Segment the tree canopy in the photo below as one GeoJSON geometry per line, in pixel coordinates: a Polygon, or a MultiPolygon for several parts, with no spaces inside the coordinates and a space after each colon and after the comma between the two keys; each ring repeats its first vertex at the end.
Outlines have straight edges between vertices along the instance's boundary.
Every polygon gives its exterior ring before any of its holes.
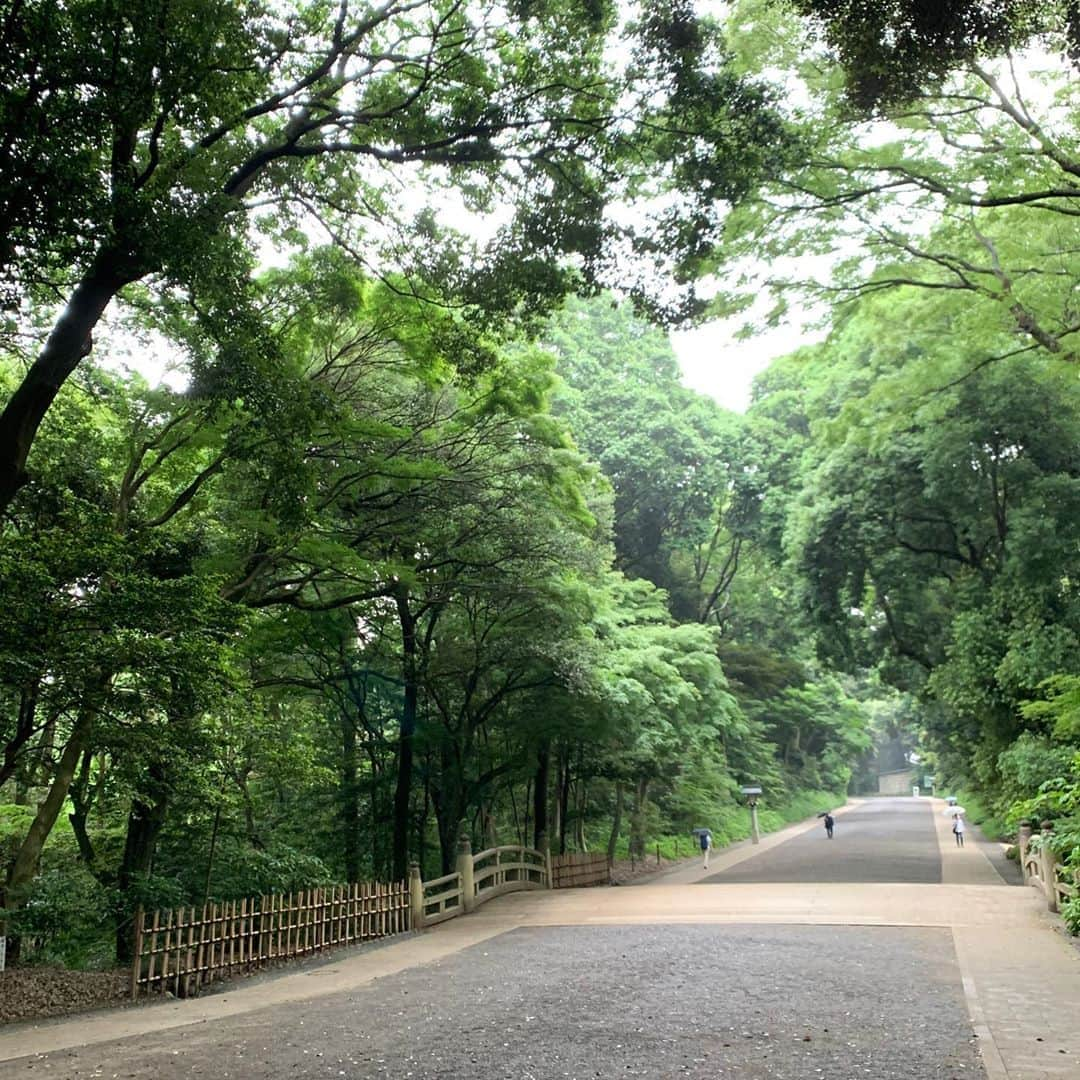
{"type": "Polygon", "coordinates": [[[261,236],[300,248],[313,228],[375,274],[399,276],[399,290],[461,307],[482,322],[549,307],[577,283],[617,282],[652,304],[691,308],[695,266],[716,241],[725,207],[742,196],[789,142],[765,92],[729,70],[717,25],[697,19],[683,2],[654,6],[620,29],[624,56],[615,63],[608,47],[620,18],[614,5],[515,6],[406,0],[379,5],[317,0],[285,9],[259,2],[143,0],[133,5],[103,0],[64,6],[29,1],[10,8],[3,19],[0,287],[13,314],[10,342],[27,363],[0,413],[0,510],[25,482],[34,437],[57,392],[102,337],[109,305],[170,298],[189,305],[217,346],[209,361],[223,393],[236,393],[280,362],[250,284],[261,236]],[[454,218],[463,214],[485,224],[486,237],[471,238],[454,218]],[[672,288],[652,288],[658,274],[672,288]]]}
{"type": "Polygon", "coordinates": [[[919,765],[990,807],[1002,832],[1026,814],[1055,817],[1062,855],[1077,855],[1080,403],[1076,385],[1077,90],[1068,55],[1078,36],[1070,4],[741,2],[715,20],[678,1],[628,10],[611,4],[309,3],[84,0],[59,7],[28,0],[0,14],[0,296],[0,605],[0,834],[4,855],[3,910],[14,953],[88,966],[128,958],[133,911],[369,878],[401,880],[415,859],[429,878],[449,869],[459,837],[637,857],[709,826],[718,841],[746,835],[739,786],[763,786],[766,824],[774,827],[876,787],[878,773],[919,765]],[[780,322],[794,293],[818,303],[827,336],[769,365],[744,416],[684,386],[665,326],[705,314],[749,310],[771,289],[780,322]],[[182,374],[170,389],[137,373],[172,364],[182,374]]]}

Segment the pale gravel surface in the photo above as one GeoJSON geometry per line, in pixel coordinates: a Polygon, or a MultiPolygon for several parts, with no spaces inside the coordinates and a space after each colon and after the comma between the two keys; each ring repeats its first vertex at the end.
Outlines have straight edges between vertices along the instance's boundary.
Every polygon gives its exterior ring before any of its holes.
{"type": "Polygon", "coordinates": [[[738,1080],[940,1080],[981,1077],[948,930],[890,927],[707,925],[521,928],[433,964],[388,977],[344,997],[318,1000],[141,1038],[0,1065],[0,1077],[244,1078],[413,1077],[434,1080],[665,1077],[738,1080]]]}

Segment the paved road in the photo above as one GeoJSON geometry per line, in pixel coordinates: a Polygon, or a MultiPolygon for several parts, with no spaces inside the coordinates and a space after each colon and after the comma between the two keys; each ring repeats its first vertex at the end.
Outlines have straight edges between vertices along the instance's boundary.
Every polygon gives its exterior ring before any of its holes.
{"type": "Polygon", "coordinates": [[[803,833],[744,862],[702,880],[707,883],[751,882],[764,883],[825,882],[938,884],[943,879],[935,819],[929,803],[907,798],[871,799],[837,817],[833,840],[828,840],[823,826],[803,833]]]}

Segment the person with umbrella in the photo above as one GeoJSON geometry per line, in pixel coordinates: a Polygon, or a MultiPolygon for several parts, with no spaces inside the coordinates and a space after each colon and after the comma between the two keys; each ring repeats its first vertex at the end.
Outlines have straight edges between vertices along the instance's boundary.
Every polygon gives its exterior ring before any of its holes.
{"type": "Polygon", "coordinates": [[[944,812],[946,816],[951,816],[953,819],[952,831],[955,837],[957,846],[962,848],[964,845],[964,835],[966,831],[966,825],[964,821],[965,808],[954,804],[949,805],[944,812]]]}
{"type": "Polygon", "coordinates": [[[825,812],[819,816],[823,817],[827,838],[831,840],[833,838],[835,821],[830,812],[825,812]]]}
{"type": "Polygon", "coordinates": [[[708,828],[694,829],[693,833],[698,837],[700,849],[703,856],[703,869],[707,870],[709,867],[709,855],[712,845],[711,831],[708,828]]]}

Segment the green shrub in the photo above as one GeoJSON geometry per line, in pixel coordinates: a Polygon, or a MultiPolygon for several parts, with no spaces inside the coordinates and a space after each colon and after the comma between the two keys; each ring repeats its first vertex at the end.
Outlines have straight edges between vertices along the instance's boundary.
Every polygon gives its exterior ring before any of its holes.
{"type": "Polygon", "coordinates": [[[103,968],[111,965],[115,946],[115,896],[82,867],[72,867],[63,871],[50,869],[35,878],[21,905],[10,913],[9,933],[21,937],[21,960],[25,963],[56,964],[71,968],[103,968]]]}
{"type": "Polygon", "coordinates": [[[1073,935],[1080,935],[1080,897],[1075,897],[1065,901],[1061,908],[1061,914],[1068,928],[1073,935]]]}
{"type": "Polygon", "coordinates": [[[277,892],[290,892],[336,883],[337,879],[320,859],[285,845],[274,845],[265,849],[257,849],[242,841],[228,839],[220,845],[215,857],[211,880],[210,899],[228,900],[277,892]]]}

